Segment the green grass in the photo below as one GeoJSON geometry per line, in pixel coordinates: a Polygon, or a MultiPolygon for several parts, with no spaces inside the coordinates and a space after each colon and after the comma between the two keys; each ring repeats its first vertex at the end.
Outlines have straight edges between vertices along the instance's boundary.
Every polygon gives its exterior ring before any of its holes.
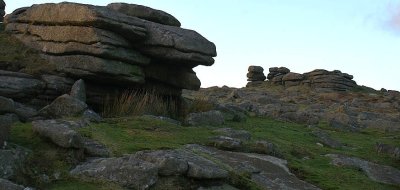
{"type": "MultiPolygon", "coordinates": [[[[81,130],[81,134],[99,141],[105,144],[112,150],[113,156],[120,156],[123,154],[133,153],[141,150],[178,148],[186,144],[193,143],[204,144],[211,135],[214,128],[205,128],[185,127],[179,126],[162,121],[145,118],[120,118],[118,119],[108,119],[106,123],[92,125],[81,130]]],[[[10,141],[30,149],[33,153],[27,162],[29,170],[19,175],[20,180],[16,180],[22,184],[26,184],[37,187],[41,189],[57,190],[76,189],[81,190],[114,189],[122,188],[116,185],[108,183],[100,184],[80,181],[68,178],[68,173],[72,166],[68,158],[70,153],[65,149],[56,146],[44,139],[33,133],[31,124],[24,124],[20,123],[12,126],[10,141]],[[44,184],[38,180],[38,173],[50,176],[56,172],[61,173],[61,179],[64,181],[53,181],[49,184],[44,184]],[[27,178],[31,180],[23,180],[27,178]]]]}
{"type": "Polygon", "coordinates": [[[109,119],[107,123],[104,123],[93,125],[80,131],[83,134],[103,143],[112,150],[113,155],[119,155],[131,153],[142,150],[169,149],[177,148],[183,145],[191,143],[205,144],[207,140],[212,134],[212,128],[204,127],[187,127],[179,126],[162,121],[144,118],[128,118],[122,119],[115,120],[109,119]]]}
{"type": "Polygon", "coordinates": [[[58,147],[45,139],[43,139],[33,132],[31,124],[18,123],[13,126],[11,131],[10,142],[14,143],[29,149],[32,151],[27,160],[25,169],[19,172],[15,180],[20,184],[31,186],[41,189],[56,190],[65,190],[69,189],[74,190],[97,190],[118,189],[118,186],[108,183],[103,183],[103,184],[83,182],[72,179],[68,176],[69,171],[73,166],[72,162],[73,152],[69,151],[69,150],[58,147]],[[39,179],[42,174],[48,175],[50,179],[50,183],[45,183],[39,179]],[[60,173],[60,178],[65,181],[56,181],[53,176],[55,173],[60,173]]]}
{"type": "MultiPolygon", "coordinates": [[[[330,159],[323,155],[330,153],[335,153],[358,157],[378,163],[399,168],[400,164],[388,155],[375,153],[375,141],[400,146],[400,133],[385,133],[381,131],[365,130],[358,133],[335,131],[321,123],[320,128],[328,133],[334,138],[344,143],[346,147],[339,149],[334,149],[315,145],[319,141],[309,133],[314,129],[304,125],[282,122],[266,118],[250,118],[245,122],[227,122],[223,127],[231,127],[237,129],[245,129],[252,133],[253,137],[252,141],[265,140],[276,144],[284,159],[288,160],[290,169],[299,177],[323,189],[399,189],[399,186],[394,186],[377,183],[372,181],[358,169],[349,167],[338,167],[330,165],[330,159]]],[[[144,117],[132,117],[128,118],[107,119],[105,123],[95,124],[80,130],[81,134],[99,141],[105,144],[111,149],[114,156],[132,153],[142,150],[169,149],[181,147],[186,144],[190,143],[207,144],[208,137],[215,135],[213,127],[187,127],[179,126],[165,122],[144,117]]],[[[62,175],[62,181],[54,181],[49,184],[39,184],[33,179],[29,183],[45,189],[80,189],[84,190],[101,189],[117,189],[121,187],[112,184],[104,183],[104,184],[85,182],[68,178],[67,174],[72,165],[68,160],[68,151],[53,145],[45,140],[40,138],[32,132],[30,124],[17,124],[12,129],[11,141],[32,150],[33,154],[29,162],[33,170],[50,175],[58,170],[62,175]]],[[[243,187],[252,187],[244,176],[233,176],[232,180],[243,187]]],[[[30,177],[34,178],[34,174],[29,172],[23,177],[30,177]]],[[[245,144],[251,147],[251,142],[245,144]]]]}
{"type": "MultiPolygon", "coordinates": [[[[323,189],[398,189],[399,187],[381,184],[372,181],[360,171],[354,168],[340,167],[330,165],[330,159],[324,156],[326,154],[335,153],[358,157],[375,162],[380,164],[389,165],[399,168],[399,162],[386,155],[376,153],[375,148],[375,142],[382,142],[400,146],[400,138],[387,138],[395,136],[399,137],[400,134],[389,134],[376,131],[364,131],[357,133],[328,130],[328,126],[319,126],[326,130],[332,137],[347,145],[345,148],[335,149],[315,145],[319,141],[309,133],[314,129],[299,124],[280,122],[275,120],[263,118],[252,118],[245,122],[241,123],[229,122],[223,127],[230,127],[238,129],[244,129],[250,131],[253,136],[253,141],[258,140],[266,140],[274,143],[278,146],[280,151],[289,162],[289,166],[293,172],[301,178],[309,182],[317,185],[323,189]],[[303,157],[308,157],[308,160],[304,160],[303,157]]],[[[207,137],[211,136],[213,128],[207,128],[185,127],[177,126],[163,122],[141,119],[128,119],[125,121],[115,121],[108,124],[103,124],[95,125],[82,131],[112,148],[114,154],[118,155],[126,153],[131,153],[139,150],[171,148],[177,148],[188,143],[198,143],[203,144],[207,142],[207,137]]]]}
{"type": "Polygon", "coordinates": [[[66,157],[66,152],[60,148],[42,139],[35,134],[32,130],[31,124],[24,124],[20,123],[12,126],[10,140],[13,144],[14,143],[29,149],[33,152],[29,156],[26,162],[27,168],[23,171],[21,171],[16,180],[24,183],[25,184],[33,185],[37,187],[41,187],[44,185],[38,179],[40,174],[45,174],[49,176],[55,173],[60,173],[61,176],[66,176],[68,170],[70,166],[68,162],[62,159],[66,157]]]}
{"type": "MultiPolygon", "coordinates": [[[[288,160],[290,169],[299,177],[324,189],[399,189],[399,187],[377,183],[370,180],[367,176],[357,169],[353,168],[331,166],[329,158],[323,156],[330,153],[341,154],[358,157],[375,162],[379,164],[390,165],[399,169],[400,163],[387,155],[379,154],[375,151],[375,142],[382,142],[400,146],[400,133],[394,134],[383,133],[375,131],[363,131],[359,133],[336,131],[326,131],[334,138],[348,146],[340,149],[334,149],[326,147],[321,147],[317,145],[318,140],[310,134],[312,128],[298,124],[281,122],[270,119],[260,118],[251,118],[245,123],[228,123],[228,126],[238,129],[244,129],[249,131],[253,134],[254,140],[266,140],[275,143],[279,148],[285,159],[288,160]],[[395,136],[398,138],[387,138],[395,136]]],[[[325,129],[328,126],[320,126],[325,129]]]]}

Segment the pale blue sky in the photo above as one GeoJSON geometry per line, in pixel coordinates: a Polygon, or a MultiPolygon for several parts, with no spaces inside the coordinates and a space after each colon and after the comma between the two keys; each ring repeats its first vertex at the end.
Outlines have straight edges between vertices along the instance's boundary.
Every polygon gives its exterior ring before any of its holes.
{"type": "MultiPolygon", "coordinates": [[[[195,30],[216,44],[218,53],[215,64],[210,67],[199,66],[195,69],[204,87],[225,85],[235,87],[243,87],[247,83],[246,78],[247,68],[250,64],[263,66],[267,75],[269,67],[284,66],[295,72],[303,73],[317,68],[331,70],[337,69],[354,75],[356,82],[361,85],[365,85],[378,89],[383,88],[400,90],[400,0],[190,0],[122,0],[122,2],[140,4],[163,10],[173,15],[181,21],[182,27],[195,30]]],[[[6,0],[7,6],[5,12],[9,13],[16,8],[34,4],[63,1],[39,0],[35,1],[17,0],[6,0]]],[[[74,2],[101,5],[117,1],[97,0],[74,0],[74,2]]]]}

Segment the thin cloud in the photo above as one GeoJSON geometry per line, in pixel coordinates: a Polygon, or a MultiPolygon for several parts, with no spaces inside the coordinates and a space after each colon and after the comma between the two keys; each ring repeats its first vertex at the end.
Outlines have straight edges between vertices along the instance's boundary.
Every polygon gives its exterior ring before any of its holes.
{"type": "Polygon", "coordinates": [[[388,8],[388,17],[389,15],[387,22],[386,21],[386,26],[390,29],[396,32],[400,33],[400,4],[389,3],[388,8]]]}

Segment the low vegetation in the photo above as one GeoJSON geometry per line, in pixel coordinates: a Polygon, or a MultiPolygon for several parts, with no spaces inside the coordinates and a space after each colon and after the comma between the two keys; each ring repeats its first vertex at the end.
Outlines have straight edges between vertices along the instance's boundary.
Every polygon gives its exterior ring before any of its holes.
{"type": "MultiPolygon", "coordinates": [[[[375,150],[375,142],[382,142],[400,146],[400,132],[390,134],[379,131],[367,130],[358,133],[335,131],[323,124],[318,127],[326,131],[334,138],[346,144],[345,148],[337,149],[318,146],[316,137],[309,134],[315,128],[297,124],[282,122],[266,118],[249,118],[245,123],[229,122],[222,126],[248,130],[253,136],[252,141],[265,140],[275,143],[278,147],[284,158],[288,160],[290,169],[299,177],[324,189],[398,189],[399,187],[377,183],[372,181],[360,171],[354,168],[338,167],[330,165],[330,159],[323,155],[330,153],[336,153],[363,158],[380,164],[389,165],[399,168],[400,163],[388,155],[378,154],[375,150]]],[[[178,148],[189,143],[206,144],[209,137],[215,135],[213,131],[216,127],[184,127],[146,117],[125,117],[127,118],[107,119],[104,123],[92,125],[80,131],[83,135],[99,141],[108,146],[112,151],[113,156],[118,156],[142,150],[167,149],[178,148]]],[[[73,160],[69,160],[71,152],[57,147],[40,138],[32,132],[30,124],[17,124],[12,129],[11,142],[30,148],[33,153],[28,162],[31,166],[29,171],[24,171],[23,175],[30,175],[31,179],[28,183],[44,189],[81,189],[85,190],[98,189],[116,189],[121,188],[113,184],[106,183],[102,184],[82,182],[75,179],[68,179],[67,174],[73,164],[73,160]],[[40,173],[50,176],[50,184],[45,184],[39,179],[40,173]],[[55,173],[59,173],[62,180],[57,180],[52,177],[55,173]]],[[[252,186],[246,183],[246,178],[242,176],[232,176],[232,181],[241,187],[252,186]]]]}
{"type": "Polygon", "coordinates": [[[215,105],[210,102],[206,97],[197,97],[199,98],[187,99],[186,100],[187,107],[186,105],[186,110],[184,110],[185,115],[189,114],[187,113],[191,113],[206,112],[214,109],[215,105]]]}
{"type": "Polygon", "coordinates": [[[144,117],[132,117],[128,118],[109,119],[104,123],[98,124],[82,129],[80,132],[86,136],[88,136],[103,143],[112,150],[113,155],[118,156],[142,150],[148,150],[165,149],[178,148],[189,143],[193,143],[204,144],[211,135],[213,135],[212,128],[208,127],[184,127],[162,121],[144,117]]]}
{"type": "Polygon", "coordinates": [[[102,113],[103,117],[111,118],[112,117],[117,117],[136,116],[145,114],[160,115],[167,116],[173,118],[179,118],[180,98],[174,96],[168,95],[161,95],[153,90],[128,90],[118,95],[114,95],[115,98],[107,97],[104,104],[102,113]]]}

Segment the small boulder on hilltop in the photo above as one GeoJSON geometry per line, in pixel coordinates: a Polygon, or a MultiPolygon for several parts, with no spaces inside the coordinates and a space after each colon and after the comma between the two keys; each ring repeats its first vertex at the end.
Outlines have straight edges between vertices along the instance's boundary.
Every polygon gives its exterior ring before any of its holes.
{"type": "Polygon", "coordinates": [[[266,78],[263,72],[265,70],[260,66],[249,66],[248,71],[247,78],[248,76],[248,81],[255,82],[260,81],[264,81],[266,78]]]}

